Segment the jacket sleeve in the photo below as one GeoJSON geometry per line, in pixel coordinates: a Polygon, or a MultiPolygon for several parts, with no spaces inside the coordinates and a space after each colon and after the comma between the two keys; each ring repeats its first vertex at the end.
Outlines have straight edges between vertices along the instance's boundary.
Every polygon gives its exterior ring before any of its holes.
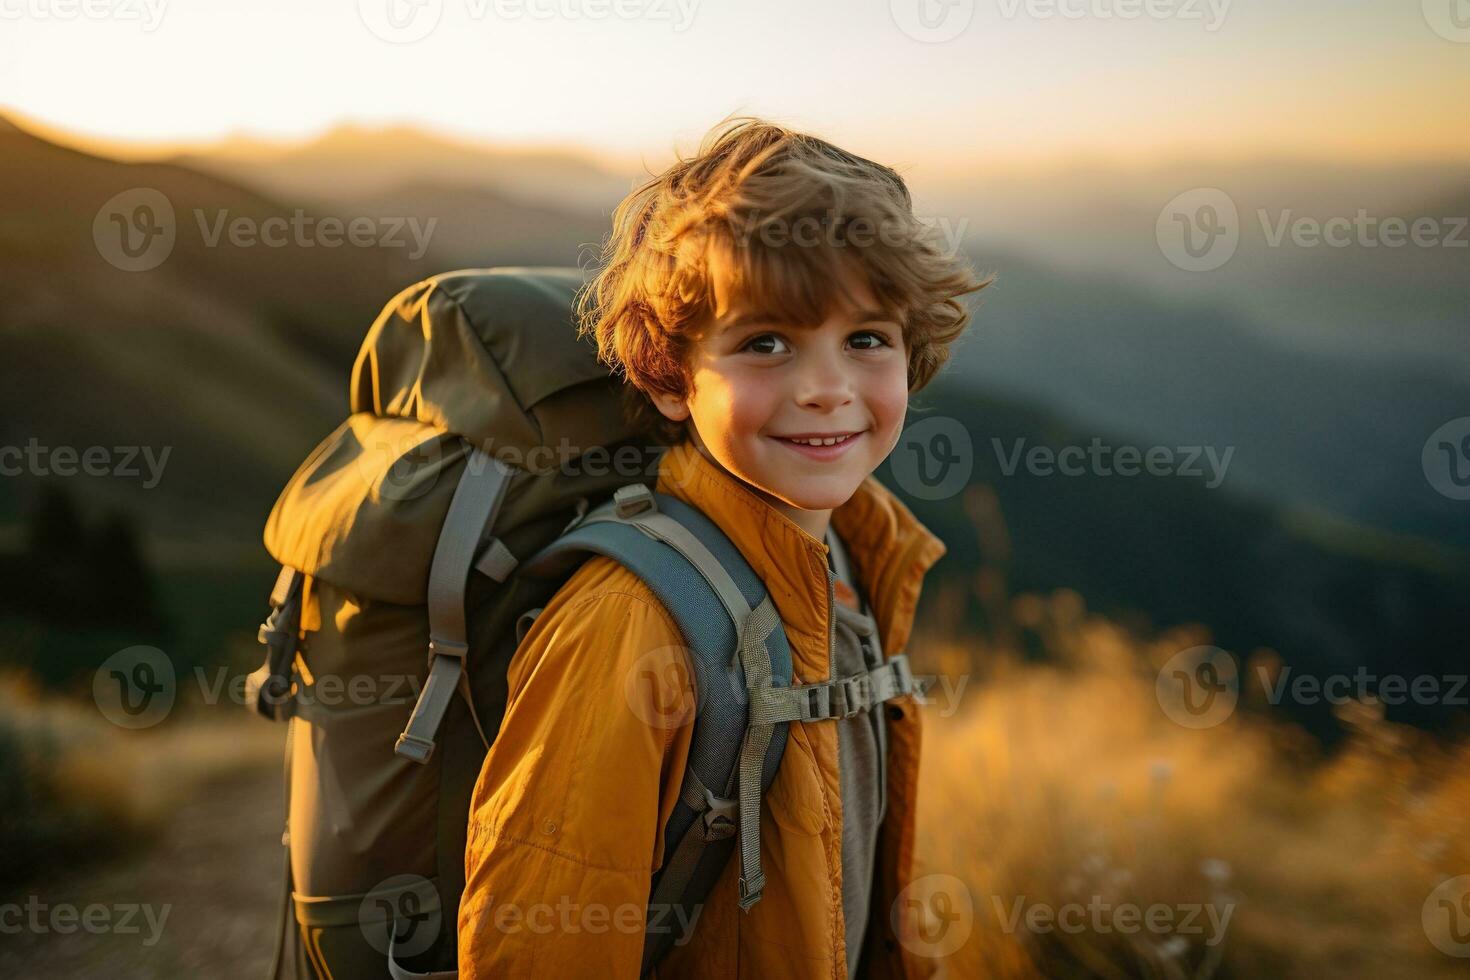
{"type": "Polygon", "coordinates": [[[694,705],[687,656],[670,615],[640,581],[631,586],[616,576],[632,576],[609,559],[595,558],[603,582],[622,582],[622,588],[562,589],[533,624],[509,667],[507,711],[477,780],[469,815],[466,879],[458,920],[459,975],[464,980],[527,976],[596,976],[613,980],[638,978],[651,874],[661,863],[664,844],[662,829],[678,798],[692,731],[694,705]]]}

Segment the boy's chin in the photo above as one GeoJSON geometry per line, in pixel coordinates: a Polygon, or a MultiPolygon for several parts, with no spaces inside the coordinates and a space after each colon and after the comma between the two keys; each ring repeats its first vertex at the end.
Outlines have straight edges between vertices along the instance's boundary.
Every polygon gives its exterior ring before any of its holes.
{"type": "Polygon", "coordinates": [[[824,511],[836,509],[849,501],[862,481],[846,474],[795,480],[788,474],[767,488],[767,492],[793,507],[808,511],[824,511]]]}

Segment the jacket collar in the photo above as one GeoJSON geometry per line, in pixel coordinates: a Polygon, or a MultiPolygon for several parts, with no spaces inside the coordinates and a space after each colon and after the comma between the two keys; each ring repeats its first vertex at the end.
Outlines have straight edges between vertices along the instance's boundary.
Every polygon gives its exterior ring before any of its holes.
{"type": "MultiPolygon", "coordinates": [[[[747,484],[704,455],[687,440],[667,451],[661,460],[657,489],[698,508],[721,528],[766,585],[787,632],[801,684],[825,679],[829,674],[832,611],[827,547],[761,498],[747,484]]],[[[832,511],[832,527],[846,544],[851,564],[869,599],[884,653],[889,657],[905,650],[925,572],[947,551],[945,545],[922,525],[896,496],[870,474],[849,501],[832,511]]]]}

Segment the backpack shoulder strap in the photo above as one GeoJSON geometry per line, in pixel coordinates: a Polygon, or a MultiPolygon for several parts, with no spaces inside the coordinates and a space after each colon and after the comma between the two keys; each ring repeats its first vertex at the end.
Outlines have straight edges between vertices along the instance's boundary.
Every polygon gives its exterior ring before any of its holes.
{"type": "Polygon", "coordinates": [[[613,558],[639,576],[675,619],[690,654],[699,705],[680,799],[665,829],[665,856],[652,887],[648,933],[645,940],[645,969],[677,938],[663,924],[672,905],[702,902],[728,860],[734,834],[739,833],[741,906],[747,909],[760,899],[759,817],[762,794],[773,779],[785,747],[787,723],[751,719],[749,690],[788,687],[792,680],[790,648],[764,584],[717,525],[688,504],[635,483],[620,489],[612,500],[591,511],[558,540],[522,564],[524,574],[558,576],[593,553],[613,558]]]}

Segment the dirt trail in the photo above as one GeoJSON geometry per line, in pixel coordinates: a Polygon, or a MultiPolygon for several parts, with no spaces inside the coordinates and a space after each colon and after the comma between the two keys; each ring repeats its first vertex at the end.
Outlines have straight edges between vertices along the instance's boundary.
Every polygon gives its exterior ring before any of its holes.
{"type": "Polygon", "coordinates": [[[60,871],[52,880],[3,897],[0,915],[0,975],[27,977],[66,977],[70,980],[90,980],[206,978],[265,980],[273,953],[282,883],[282,778],[279,762],[204,781],[179,807],[160,832],[143,847],[106,864],[60,871]]]}

